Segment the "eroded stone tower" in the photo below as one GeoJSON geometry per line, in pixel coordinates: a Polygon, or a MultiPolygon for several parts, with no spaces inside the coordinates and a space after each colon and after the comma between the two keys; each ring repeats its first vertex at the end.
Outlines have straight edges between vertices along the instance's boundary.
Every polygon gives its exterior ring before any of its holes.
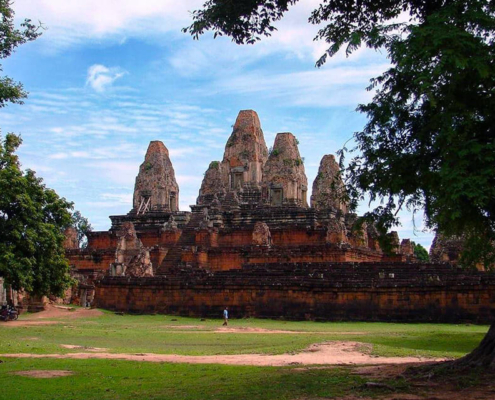
{"type": "Polygon", "coordinates": [[[139,172],[136,178],[133,199],[133,208],[132,212],[140,215],[151,212],[174,212],[179,210],[179,188],[175,178],[175,173],[170,159],[168,150],[161,141],[151,141],[146,154],[144,162],[140,165],[139,172]]]}
{"type": "Polygon", "coordinates": [[[311,207],[318,210],[325,209],[329,209],[340,210],[343,214],[347,213],[347,206],[343,198],[345,195],[345,188],[342,180],[340,176],[340,168],[333,155],[325,155],[320,162],[318,173],[313,183],[311,202],[311,207]]]}
{"type": "Polygon", "coordinates": [[[265,165],[263,171],[263,199],[264,203],[272,206],[278,206],[291,205],[303,207],[308,207],[307,198],[307,179],[305,172],[304,163],[299,153],[297,140],[292,133],[286,132],[277,134],[273,148],[265,165]]]}
{"type": "Polygon", "coordinates": [[[263,167],[268,157],[268,152],[259,118],[256,112],[252,110],[241,110],[238,115],[231,135],[226,144],[222,162],[213,161],[206,172],[197,201],[197,205],[209,205],[214,199],[214,194],[221,203],[231,202],[233,197],[242,203],[255,204],[259,202],[261,194],[261,186],[263,167]]]}

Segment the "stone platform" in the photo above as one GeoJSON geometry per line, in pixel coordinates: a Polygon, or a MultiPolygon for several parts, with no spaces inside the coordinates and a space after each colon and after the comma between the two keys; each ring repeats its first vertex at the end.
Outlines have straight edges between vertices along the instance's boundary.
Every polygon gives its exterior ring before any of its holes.
{"type": "Polygon", "coordinates": [[[249,265],[239,270],[212,272],[204,270],[185,268],[169,275],[151,278],[107,277],[97,284],[97,306],[106,309],[134,313],[159,313],[200,317],[219,317],[224,307],[229,306],[229,312],[233,318],[249,317],[331,321],[342,320],[373,321],[476,323],[491,323],[495,314],[495,274],[483,272],[467,272],[447,264],[365,263],[286,263],[249,265]]]}

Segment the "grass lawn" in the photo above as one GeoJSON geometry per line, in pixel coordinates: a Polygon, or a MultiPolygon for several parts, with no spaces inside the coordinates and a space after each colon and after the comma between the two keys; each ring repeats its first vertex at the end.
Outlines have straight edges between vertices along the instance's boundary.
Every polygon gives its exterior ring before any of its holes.
{"type": "MultiPolygon", "coordinates": [[[[228,328],[237,328],[238,332],[221,333],[216,331],[221,325],[221,321],[158,315],[152,316],[120,316],[105,311],[103,315],[76,319],[66,317],[54,319],[57,323],[50,325],[16,326],[12,323],[0,324],[0,353],[35,353],[39,354],[80,352],[86,350],[62,348],[61,344],[104,348],[113,353],[151,353],[193,355],[238,354],[253,353],[278,354],[303,350],[311,344],[334,340],[359,342],[373,345],[372,354],[390,356],[460,357],[474,348],[486,333],[488,326],[431,324],[364,323],[357,322],[335,323],[298,322],[252,319],[232,320],[228,328]],[[249,329],[292,331],[290,333],[239,333],[249,329]]],[[[2,358],[0,365],[0,399],[209,399],[303,399],[334,398],[345,395],[368,395],[370,389],[363,388],[364,378],[350,373],[352,368],[324,368],[310,369],[294,367],[270,367],[175,364],[109,360],[29,359],[2,358]],[[43,379],[13,375],[13,371],[66,370],[73,372],[72,376],[43,379]]],[[[402,380],[387,383],[401,391],[409,390],[402,380]]],[[[30,320],[34,316],[22,315],[19,320],[30,320]]],[[[373,389],[373,396],[381,392],[373,389]]]]}
{"type": "MultiPolygon", "coordinates": [[[[81,351],[62,348],[61,344],[104,348],[113,353],[149,353],[193,355],[240,354],[252,353],[279,354],[302,350],[312,344],[333,340],[346,340],[373,344],[373,355],[394,356],[460,357],[477,346],[488,329],[488,326],[468,325],[374,323],[354,322],[332,323],[279,321],[259,319],[232,320],[229,326],[236,328],[259,328],[273,330],[295,331],[293,334],[281,333],[221,333],[214,331],[222,325],[220,320],[201,321],[197,318],[176,317],[159,315],[151,316],[118,316],[112,313],[105,312],[103,316],[77,319],[58,319],[59,324],[18,327],[0,325],[0,353],[64,353],[81,351]]],[[[20,316],[21,320],[30,316],[20,316]]]]}
{"type": "MultiPolygon", "coordinates": [[[[356,375],[351,375],[349,369],[339,368],[312,370],[301,370],[289,368],[207,365],[165,364],[122,361],[98,360],[69,360],[9,359],[0,364],[0,399],[137,399],[236,399],[286,399],[329,398],[343,396],[350,393],[366,395],[371,391],[363,387],[365,379],[356,375]],[[39,379],[13,375],[12,372],[33,369],[44,370],[48,369],[67,370],[72,371],[75,375],[49,379],[39,379]]],[[[387,382],[399,390],[407,390],[405,383],[401,381],[387,382]]]]}

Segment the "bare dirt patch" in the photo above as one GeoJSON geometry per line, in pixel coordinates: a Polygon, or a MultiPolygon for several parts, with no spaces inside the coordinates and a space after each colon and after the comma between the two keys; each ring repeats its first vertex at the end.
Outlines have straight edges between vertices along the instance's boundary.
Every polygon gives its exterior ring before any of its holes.
{"type": "Polygon", "coordinates": [[[106,348],[90,347],[86,346],[74,345],[64,344],[59,345],[63,348],[72,349],[79,349],[88,351],[93,352],[106,352],[109,350],[106,348]]]}
{"type": "Polygon", "coordinates": [[[276,330],[260,328],[248,327],[220,327],[215,330],[215,332],[220,333],[246,333],[281,334],[318,334],[341,335],[364,335],[368,332],[331,332],[309,331],[303,331],[281,330],[276,330]]]}
{"type": "Polygon", "coordinates": [[[75,319],[89,317],[93,317],[103,315],[101,311],[94,309],[77,308],[47,305],[46,310],[37,313],[26,315],[21,315],[21,320],[11,321],[0,325],[0,326],[13,327],[26,327],[33,326],[57,324],[62,322],[53,319],[64,318],[75,319]]]}
{"type": "Polygon", "coordinates": [[[189,330],[204,329],[204,326],[202,325],[167,325],[166,328],[181,329],[185,330],[189,330]]]}
{"type": "Polygon", "coordinates": [[[22,376],[36,378],[54,378],[68,376],[73,375],[73,371],[63,370],[31,370],[29,371],[22,371],[14,372],[11,374],[22,376]]]}
{"type": "Polygon", "coordinates": [[[435,361],[440,361],[444,359],[432,359],[413,357],[374,357],[360,351],[361,343],[336,341],[327,343],[314,345],[302,352],[294,354],[269,355],[255,354],[225,355],[199,356],[191,356],[168,354],[141,353],[137,354],[122,354],[102,352],[92,352],[60,354],[28,354],[24,353],[0,355],[0,357],[33,358],[59,358],[82,359],[119,359],[137,361],[206,364],[244,365],[265,366],[313,365],[345,365],[380,364],[398,364],[435,361]]]}

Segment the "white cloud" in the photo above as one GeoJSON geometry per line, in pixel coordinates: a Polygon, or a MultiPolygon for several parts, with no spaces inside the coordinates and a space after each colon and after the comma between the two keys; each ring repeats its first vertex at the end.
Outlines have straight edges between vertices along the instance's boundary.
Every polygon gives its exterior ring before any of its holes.
{"type": "Polygon", "coordinates": [[[234,78],[218,81],[214,83],[222,92],[251,95],[255,93],[263,93],[266,97],[283,98],[284,104],[288,104],[300,106],[326,107],[343,106],[355,106],[359,103],[369,101],[373,93],[365,90],[369,83],[370,78],[374,77],[384,72],[390,66],[387,64],[377,64],[373,65],[346,67],[334,67],[327,69],[317,69],[306,71],[281,74],[262,74],[258,72],[253,72],[234,78]]]}
{"type": "Polygon", "coordinates": [[[95,169],[100,176],[104,176],[106,178],[111,182],[132,187],[139,168],[139,162],[107,161],[101,161],[93,163],[87,165],[86,168],[90,168],[95,169]]]}
{"type": "Polygon", "coordinates": [[[114,67],[110,68],[100,64],[94,64],[88,68],[86,84],[93,88],[97,92],[102,93],[109,87],[118,79],[124,76],[127,72],[118,67],[114,67]]]}
{"type": "Polygon", "coordinates": [[[119,203],[123,204],[132,205],[132,201],[133,195],[130,191],[129,193],[103,193],[101,197],[105,200],[112,200],[119,203]]]}
{"type": "MultiPolygon", "coordinates": [[[[16,0],[14,8],[19,19],[30,18],[35,21],[40,20],[47,29],[36,42],[44,48],[55,52],[71,47],[92,43],[110,42],[117,45],[122,45],[132,38],[149,40],[159,44],[163,43],[163,34],[171,33],[176,37],[187,39],[191,48],[186,48],[170,61],[181,74],[204,73],[204,67],[211,55],[201,49],[212,35],[208,33],[201,38],[199,47],[194,47],[193,40],[186,34],[181,33],[181,29],[192,24],[191,11],[201,8],[205,0],[176,1],[172,0],[147,0],[143,2],[132,0],[16,0]]],[[[253,55],[261,56],[276,52],[285,53],[284,57],[310,58],[314,61],[321,56],[327,47],[326,43],[313,40],[319,27],[309,24],[308,19],[312,11],[320,4],[321,0],[304,0],[291,7],[282,20],[274,23],[278,30],[272,33],[271,37],[265,38],[254,46],[243,46],[244,55],[247,50],[253,55]]],[[[248,57],[237,57],[237,62],[248,62],[248,57]]],[[[229,42],[229,38],[221,38],[215,41],[229,42]]],[[[231,45],[229,53],[235,52],[235,46],[231,45]]]]}
{"type": "Polygon", "coordinates": [[[60,152],[62,153],[55,153],[48,156],[48,158],[57,160],[65,159],[69,157],[69,154],[60,152]]]}
{"type": "Polygon", "coordinates": [[[189,11],[198,8],[202,5],[203,0],[176,1],[172,0],[148,0],[140,2],[133,0],[16,0],[14,7],[18,19],[30,18],[35,21],[40,20],[47,29],[38,41],[53,52],[90,41],[109,40],[117,44],[123,44],[129,38],[135,37],[146,38],[161,35],[166,32],[174,31],[180,34],[180,29],[190,23],[190,16],[189,11]]]}

